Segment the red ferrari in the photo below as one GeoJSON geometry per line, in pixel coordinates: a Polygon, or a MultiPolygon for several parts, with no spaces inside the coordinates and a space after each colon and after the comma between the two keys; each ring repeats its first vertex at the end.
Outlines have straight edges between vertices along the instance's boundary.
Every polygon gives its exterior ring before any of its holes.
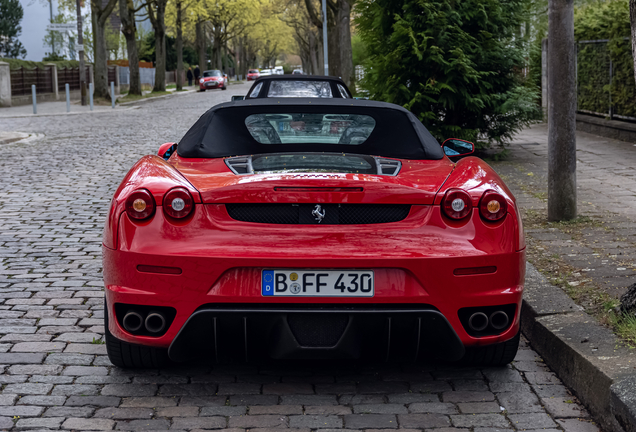
{"type": "Polygon", "coordinates": [[[154,367],[199,357],[215,362],[250,362],[281,359],[354,359],[419,362],[434,359],[500,366],[513,360],[518,347],[520,311],[525,273],[525,245],[521,219],[513,195],[493,169],[477,157],[462,157],[475,149],[471,143],[450,138],[441,146],[413,114],[394,104],[348,99],[269,98],[223,103],[207,111],[177,143],[162,144],[158,155],[143,156],[130,170],[115,193],[103,234],[103,271],[105,287],[105,327],[108,356],[113,364],[123,367],[154,367]]]}

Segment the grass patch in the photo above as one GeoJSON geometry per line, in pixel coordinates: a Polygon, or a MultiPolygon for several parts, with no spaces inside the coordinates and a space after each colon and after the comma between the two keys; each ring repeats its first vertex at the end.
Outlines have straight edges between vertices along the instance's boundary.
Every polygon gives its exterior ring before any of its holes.
{"type": "Polygon", "coordinates": [[[617,313],[613,311],[609,311],[609,317],[610,323],[619,337],[626,341],[631,348],[636,348],[636,316],[623,313],[617,313]]]}
{"type": "Polygon", "coordinates": [[[152,92],[148,94],[140,96],[138,95],[133,95],[129,94],[117,100],[121,103],[127,102],[138,101],[136,100],[146,99],[171,94],[174,92],[166,91],[161,91],[157,92],[152,92]]]}

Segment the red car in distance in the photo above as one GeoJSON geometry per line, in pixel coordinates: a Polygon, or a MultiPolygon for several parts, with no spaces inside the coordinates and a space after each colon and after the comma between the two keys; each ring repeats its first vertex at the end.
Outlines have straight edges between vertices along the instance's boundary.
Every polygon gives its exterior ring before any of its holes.
{"type": "Polygon", "coordinates": [[[413,114],[400,106],[381,102],[343,98],[259,98],[220,104],[203,114],[179,142],[161,145],[158,156],[145,155],[131,168],[114,195],[103,234],[103,275],[105,287],[105,339],[110,362],[121,367],[155,367],[196,358],[223,363],[254,362],[289,359],[323,359],[412,362],[439,360],[498,366],[512,362],[519,344],[520,314],[525,274],[525,240],[520,214],[513,195],[496,173],[484,160],[469,156],[474,144],[450,138],[441,145],[413,114]]]}
{"type": "Polygon", "coordinates": [[[248,69],[247,80],[247,81],[251,81],[256,79],[260,77],[260,71],[257,69],[250,69],[249,71],[248,69]]]}
{"type": "Polygon", "coordinates": [[[220,70],[209,70],[203,72],[203,76],[199,81],[200,91],[204,92],[205,90],[210,89],[215,89],[220,88],[223,90],[227,90],[228,80],[227,76],[223,74],[220,70]]]}

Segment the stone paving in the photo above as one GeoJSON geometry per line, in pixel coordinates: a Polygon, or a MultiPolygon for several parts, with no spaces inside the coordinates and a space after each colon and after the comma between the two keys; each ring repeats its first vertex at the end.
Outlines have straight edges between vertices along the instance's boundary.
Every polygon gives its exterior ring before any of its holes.
{"type": "MultiPolygon", "coordinates": [[[[527,240],[534,248],[543,251],[546,256],[558,256],[574,269],[567,277],[567,283],[574,287],[592,283],[614,298],[620,297],[630,285],[636,283],[636,169],[636,144],[609,139],[582,132],[577,132],[577,194],[579,215],[588,218],[593,222],[585,224],[579,229],[575,226],[555,224],[532,228],[526,226],[527,240]]],[[[506,179],[525,215],[545,217],[547,213],[547,125],[538,124],[518,134],[510,148],[510,157],[504,162],[493,163],[493,167],[506,179]]]]}
{"type": "Polygon", "coordinates": [[[43,139],[25,144],[5,144],[0,162],[3,184],[0,201],[0,430],[190,430],[219,429],[238,431],[378,430],[383,429],[483,432],[523,430],[598,432],[585,410],[524,340],[515,362],[508,367],[484,369],[454,367],[450,365],[343,365],[298,363],[282,367],[237,365],[217,367],[203,364],[189,364],[165,370],[123,370],[110,365],[103,344],[103,295],[100,253],[102,227],[112,193],[131,165],[143,154],[154,153],[162,142],[177,140],[208,107],[247,91],[248,85],[232,85],[228,91],[196,93],[147,103],[133,111],[117,111],[67,117],[49,117],[0,119],[0,131],[45,134],[43,139]]]}

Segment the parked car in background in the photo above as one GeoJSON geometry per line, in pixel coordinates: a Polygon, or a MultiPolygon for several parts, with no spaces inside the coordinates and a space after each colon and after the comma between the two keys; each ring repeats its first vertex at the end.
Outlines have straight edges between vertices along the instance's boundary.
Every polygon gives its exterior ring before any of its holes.
{"type": "Polygon", "coordinates": [[[220,70],[209,70],[203,72],[203,76],[199,81],[200,91],[204,91],[208,89],[215,89],[220,88],[223,90],[227,90],[228,80],[227,75],[222,74],[220,70]]]}
{"type": "Polygon", "coordinates": [[[247,77],[247,81],[251,81],[256,79],[260,77],[260,71],[257,69],[249,69],[248,72],[247,77]]]}
{"type": "MultiPolygon", "coordinates": [[[[338,77],[297,75],[284,75],[262,76],[256,80],[248,92],[246,99],[259,98],[284,97],[299,97],[340,98],[351,99],[352,95],[345,83],[338,77]]],[[[235,96],[233,100],[240,99],[235,96]]]]}
{"type": "Polygon", "coordinates": [[[273,73],[278,75],[282,75],[284,74],[284,70],[282,66],[276,66],[273,71],[273,73]]]}
{"type": "Polygon", "coordinates": [[[273,74],[272,69],[262,69],[260,72],[260,76],[269,76],[273,74]]]}
{"type": "Polygon", "coordinates": [[[302,70],[303,69],[295,69],[292,71],[292,75],[302,75],[304,74],[302,70]]]}

